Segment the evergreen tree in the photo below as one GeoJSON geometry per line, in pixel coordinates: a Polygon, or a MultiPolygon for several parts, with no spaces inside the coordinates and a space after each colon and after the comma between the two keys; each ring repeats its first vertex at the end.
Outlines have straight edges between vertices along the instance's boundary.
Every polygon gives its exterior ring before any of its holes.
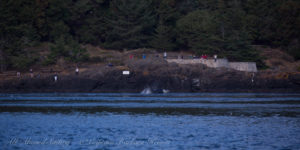
{"type": "Polygon", "coordinates": [[[75,35],[75,36],[80,42],[89,44],[100,45],[104,42],[106,35],[107,27],[105,22],[105,18],[109,12],[109,0],[78,0],[78,1],[74,3],[74,7],[72,7],[72,29],[71,29],[75,35]]]}
{"type": "Polygon", "coordinates": [[[177,8],[179,12],[183,15],[187,15],[189,13],[198,9],[199,7],[200,9],[200,5],[201,1],[199,0],[177,0],[176,3],[177,8]]]}
{"type": "Polygon", "coordinates": [[[70,33],[71,25],[68,25],[68,23],[70,23],[72,15],[71,10],[71,8],[72,0],[66,0],[62,1],[58,0],[50,0],[49,3],[46,13],[47,19],[48,39],[49,41],[53,42],[62,37],[65,38],[70,38],[71,34],[70,33]]]}
{"type": "Polygon", "coordinates": [[[275,15],[277,12],[277,8],[280,0],[249,0],[249,1],[246,6],[247,14],[247,29],[250,33],[250,37],[252,38],[254,43],[259,44],[271,44],[273,41],[277,41],[273,38],[277,38],[274,36],[274,32],[276,29],[276,24],[275,15]]]}
{"type": "Polygon", "coordinates": [[[25,50],[26,47],[34,45],[40,38],[34,25],[35,11],[36,6],[34,1],[18,0],[12,1],[6,0],[2,0],[4,1],[0,1],[0,38],[1,64],[2,72],[6,68],[16,68],[23,69],[34,63],[36,59],[31,56],[30,52],[25,50]]]}
{"type": "Polygon", "coordinates": [[[278,12],[275,17],[277,26],[278,26],[275,31],[275,37],[278,37],[278,44],[280,45],[287,46],[291,44],[297,40],[300,40],[300,1],[288,0],[279,5],[278,12]]]}
{"type": "Polygon", "coordinates": [[[111,13],[110,17],[106,19],[108,29],[106,33],[106,37],[105,41],[104,46],[110,48],[122,49],[127,48],[133,48],[146,47],[152,33],[155,22],[153,11],[151,7],[151,1],[147,0],[113,0],[110,5],[110,9],[111,13]]]}
{"type": "Polygon", "coordinates": [[[173,50],[176,46],[174,40],[173,38],[172,40],[172,33],[174,36],[174,30],[173,30],[168,26],[164,25],[163,23],[159,23],[158,27],[156,28],[154,37],[153,39],[150,43],[151,46],[155,48],[163,51],[168,50],[173,50]]]}
{"type": "Polygon", "coordinates": [[[187,15],[179,20],[178,20],[177,24],[178,36],[179,41],[182,45],[186,45],[187,47],[200,54],[214,54],[220,51],[221,51],[220,46],[221,42],[222,42],[218,33],[218,26],[219,28],[216,18],[216,16],[211,12],[206,11],[202,10],[199,10],[192,12],[187,15]]]}
{"type": "MultiPolygon", "coordinates": [[[[300,60],[299,44],[300,30],[300,0],[294,0],[184,0],[67,0],[62,1],[57,0],[0,0],[0,66],[2,71],[6,68],[25,68],[36,62],[34,55],[27,48],[42,42],[53,42],[58,51],[51,48],[51,53],[55,56],[63,57],[71,61],[77,61],[86,59],[85,51],[81,48],[80,44],[92,44],[107,48],[119,49],[149,47],[166,50],[186,49],[193,50],[198,53],[217,54],[225,56],[231,60],[244,61],[260,61],[257,52],[251,48],[250,44],[259,44],[282,48],[300,60]],[[59,44],[59,40],[64,41],[59,44]]],[[[49,55],[49,60],[56,60],[49,55]]]]}
{"type": "Polygon", "coordinates": [[[246,14],[242,8],[241,2],[234,0],[236,1],[228,2],[227,4],[222,0],[220,0],[222,8],[219,8],[218,11],[220,18],[219,17],[221,28],[221,33],[223,41],[223,45],[222,49],[223,51],[223,55],[227,56],[229,59],[233,60],[254,61],[258,56],[256,52],[253,51],[256,51],[250,48],[250,40],[249,34],[246,29],[246,25],[247,23],[245,19],[246,18],[246,14]],[[253,52],[253,56],[251,52],[253,52]]]}
{"type": "Polygon", "coordinates": [[[67,39],[66,41],[65,37],[61,36],[60,38],[56,39],[55,43],[50,45],[50,53],[44,61],[43,64],[46,65],[55,64],[58,58],[64,58],[68,61],[75,62],[79,62],[87,60],[88,58],[87,50],[81,47],[79,43],[73,39],[67,39]]]}
{"type": "Polygon", "coordinates": [[[152,40],[150,41],[150,45],[155,48],[162,50],[174,50],[176,47],[176,35],[175,31],[176,21],[179,15],[174,7],[175,3],[175,1],[173,0],[164,0],[162,1],[161,1],[158,9],[157,10],[158,18],[159,22],[155,30],[155,33],[152,40]]]}

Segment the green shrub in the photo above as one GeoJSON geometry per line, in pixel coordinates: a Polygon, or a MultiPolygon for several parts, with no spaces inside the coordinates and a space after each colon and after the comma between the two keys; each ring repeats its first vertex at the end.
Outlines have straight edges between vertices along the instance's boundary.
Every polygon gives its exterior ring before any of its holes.
{"type": "Polygon", "coordinates": [[[67,46],[69,50],[69,54],[67,58],[67,60],[74,62],[80,62],[87,61],[89,57],[88,53],[87,55],[87,50],[83,48],[79,45],[80,44],[74,41],[73,41],[67,46]]]}
{"type": "Polygon", "coordinates": [[[47,59],[42,63],[45,65],[55,64],[57,60],[57,58],[62,57],[66,60],[72,62],[80,62],[87,61],[89,58],[89,56],[86,49],[82,48],[78,42],[72,39],[68,39],[68,43],[62,36],[52,45],[50,47],[50,53],[47,57],[47,59]]]}
{"type": "Polygon", "coordinates": [[[32,57],[20,56],[14,56],[16,57],[12,57],[12,65],[14,68],[21,69],[23,70],[28,68],[35,63],[38,59],[37,57],[33,57],[32,59],[32,57]]]}
{"type": "Polygon", "coordinates": [[[51,65],[56,63],[56,59],[55,59],[52,57],[47,57],[42,63],[42,65],[46,66],[51,65]]]}

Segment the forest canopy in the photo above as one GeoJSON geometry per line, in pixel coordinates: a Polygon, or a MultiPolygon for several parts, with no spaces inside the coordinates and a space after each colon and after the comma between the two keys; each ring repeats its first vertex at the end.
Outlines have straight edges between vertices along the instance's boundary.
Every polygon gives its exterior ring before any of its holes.
{"type": "Polygon", "coordinates": [[[1,68],[25,68],[39,61],[25,48],[45,42],[52,43],[49,54],[45,60],[44,64],[55,63],[57,57],[65,57],[68,61],[79,62],[87,59],[86,51],[79,45],[90,44],[108,49],[117,49],[154,48],[163,51],[171,51],[186,50],[193,51],[198,54],[217,54],[230,60],[243,61],[255,61],[261,64],[261,59],[255,49],[250,45],[264,45],[281,48],[293,55],[296,59],[300,59],[299,39],[300,25],[300,0],[295,0],[62,0],[0,0],[0,56],[1,68]]]}

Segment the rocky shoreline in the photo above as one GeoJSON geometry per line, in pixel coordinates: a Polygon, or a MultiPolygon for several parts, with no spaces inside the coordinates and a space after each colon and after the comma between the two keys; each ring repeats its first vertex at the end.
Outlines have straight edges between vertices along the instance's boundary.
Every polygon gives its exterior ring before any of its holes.
{"type": "Polygon", "coordinates": [[[126,67],[113,67],[103,66],[99,68],[91,68],[82,72],[78,75],[73,74],[63,75],[59,75],[58,81],[54,83],[53,75],[49,75],[45,77],[35,78],[26,78],[7,80],[0,83],[0,93],[20,93],[43,92],[123,92],[138,93],[148,88],[154,93],[161,93],[165,91],[176,92],[288,92],[295,93],[300,92],[300,73],[286,73],[259,71],[255,74],[251,73],[232,70],[224,68],[210,68],[204,65],[180,65],[173,63],[168,63],[162,59],[154,61],[148,60],[144,60],[126,61],[126,67]],[[128,70],[130,71],[130,75],[123,75],[121,71],[128,70]]]}

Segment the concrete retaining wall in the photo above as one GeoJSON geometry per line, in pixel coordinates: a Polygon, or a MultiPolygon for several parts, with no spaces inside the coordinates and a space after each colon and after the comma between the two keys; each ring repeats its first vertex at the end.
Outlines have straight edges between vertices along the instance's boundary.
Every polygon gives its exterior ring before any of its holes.
{"type": "Polygon", "coordinates": [[[208,66],[208,67],[217,68],[222,67],[234,69],[240,71],[253,72],[257,72],[256,62],[228,62],[228,60],[226,59],[218,59],[215,63],[214,59],[168,59],[166,60],[170,63],[187,64],[204,64],[208,66]]]}
{"type": "Polygon", "coordinates": [[[229,68],[230,68],[241,71],[252,72],[257,72],[257,67],[255,62],[229,62],[229,68]]]}

